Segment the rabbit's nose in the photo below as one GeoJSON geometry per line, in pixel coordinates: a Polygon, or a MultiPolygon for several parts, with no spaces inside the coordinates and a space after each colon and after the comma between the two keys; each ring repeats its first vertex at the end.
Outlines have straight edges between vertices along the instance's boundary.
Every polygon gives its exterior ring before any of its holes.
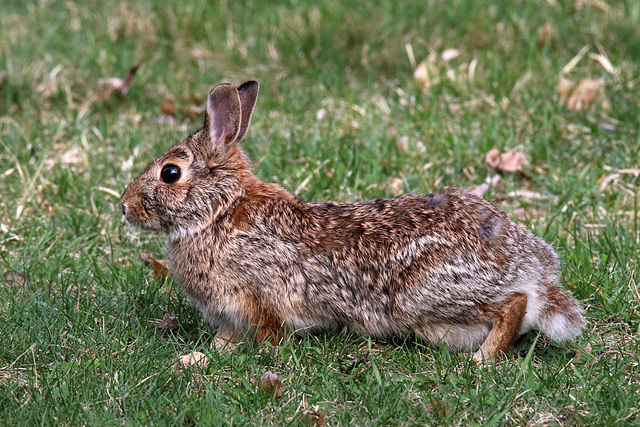
{"type": "Polygon", "coordinates": [[[126,216],[127,206],[126,208],[126,203],[122,203],[121,206],[123,216],[126,216]]]}

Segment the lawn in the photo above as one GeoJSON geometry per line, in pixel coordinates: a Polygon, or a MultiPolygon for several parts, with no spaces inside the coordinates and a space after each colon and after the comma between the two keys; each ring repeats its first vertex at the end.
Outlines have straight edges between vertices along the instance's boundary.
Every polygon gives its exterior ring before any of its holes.
{"type": "Polygon", "coordinates": [[[640,4],[635,0],[516,1],[500,0],[338,2],[302,0],[274,1],[6,1],[0,14],[0,425],[271,425],[640,425],[640,240],[638,214],[640,179],[640,4]],[[562,282],[583,304],[589,324],[577,342],[561,346],[534,332],[521,339],[509,357],[482,366],[472,362],[469,355],[412,342],[382,342],[340,331],[289,340],[279,347],[243,345],[233,355],[210,348],[214,333],[171,280],[155,277],[140,255],[165,259],[164,238],[123,225],[118,196],[149,162],[203,124],[203,104],[210,89],[221,81],[239,84],[253,78],[262,85],[251,128],[243,143],[260,178],[280,184],[304,199],[351,201],[433,191],[452,185],[474,189],[489,179],[492,183],[483,196],[554,245],[562,260],[562,282]],[[141,63],[126,93],[107,93],[108,78],[121,77],[141,63]],[[515,168],[489,164],[485,155],[492,149],[519,155],[515,168]],[[210,363],[182,366],[180,356],[203,351],[210,363]],[[269,371],[277,375],[281,392],[265,391],[260,378],[269,371]]]}

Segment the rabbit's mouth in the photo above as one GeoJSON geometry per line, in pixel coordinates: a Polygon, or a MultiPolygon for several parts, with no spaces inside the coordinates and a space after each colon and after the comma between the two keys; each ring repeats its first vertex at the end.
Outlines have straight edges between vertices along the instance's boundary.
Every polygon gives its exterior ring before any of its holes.
{"type": "Polygon", "coordinates": [[[155,217],[145,204],[141,204],[142,210],[137,210],[131,209],[125,201],[121,205],[123,216],[123,221],[127,224],[148,231],[163,231],[161,224],[153,219],[155,217]]]}

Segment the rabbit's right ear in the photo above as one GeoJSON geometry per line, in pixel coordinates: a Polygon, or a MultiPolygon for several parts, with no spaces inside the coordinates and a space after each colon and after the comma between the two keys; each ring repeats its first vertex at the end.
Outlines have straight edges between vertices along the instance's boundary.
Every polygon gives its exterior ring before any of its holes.
{"type": "Polygon", "coordinates": [[[242,116],[241,125],[236,141],[240,141],[246,133],[249,127],[252,115],[258,95],[260,84],[256,81],[248,81],[238,87],[238,91],[241,103],[242,116]]]}

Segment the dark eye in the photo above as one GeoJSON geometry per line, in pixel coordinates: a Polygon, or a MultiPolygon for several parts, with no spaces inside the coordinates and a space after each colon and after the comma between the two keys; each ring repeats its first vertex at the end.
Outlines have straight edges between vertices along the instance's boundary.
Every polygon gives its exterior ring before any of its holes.
{"type": "Polygon", "coordinates": [[[181,175],[181,170],[178,166],[171,164],[167,164],[162,168],[161,173],[161,178],[163,182],[170,184],[174,183],[180,179],[181,175]]]}

